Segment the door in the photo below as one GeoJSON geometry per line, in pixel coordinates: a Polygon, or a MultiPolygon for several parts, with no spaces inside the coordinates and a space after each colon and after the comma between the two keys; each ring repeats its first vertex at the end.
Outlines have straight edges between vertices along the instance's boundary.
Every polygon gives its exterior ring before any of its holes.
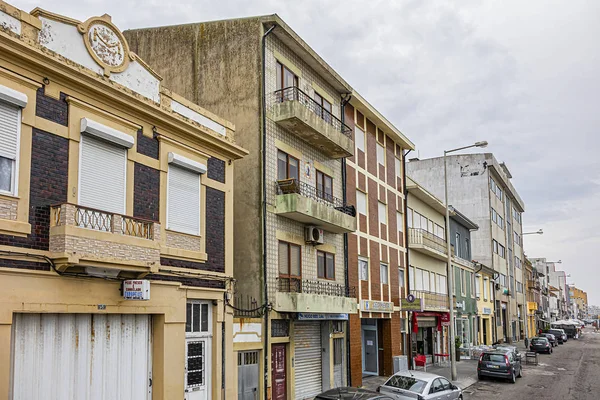
{"type": "Polygon", "coordinates": [[[207,370],[208,350],[208,338],[186,338],[186,355],[185,378],[185,400],[208,400],[208,387],[207,370]]]}
{"type": "Polygon", "coordinates": [[[322,357],[323,351],[321,345],[321,335],[320,322],[296,322],[294,326],[294,338],[295,342],[294,355],[295,398],[298,400],[311,399],[318,394],[322,392],[322,357]]]}
{"type": "Polygon", "coordinates": [[[378,363],[377,330],[363,330],[364,371],[362,371],[366,374],[378,374],[378,363]]]}
{"type": "Polygon", "coordinates": [[[248,351],[246,352],[238,352],[238,400],[258,400],[259,355],[259,351],[248,351]]]}
{"type": "Polygon", "coordinates": [[[47,399],[51,400],[74,399],[89,400],[112,399],[132,400],[143,399],[151,399],[151,350],[150,317],[145,315],[100,314],[15,314],[13,326],[13,353],[12,400],[47,399]]]}
{"type": "Polygon", "coordinates": [[[343,380],[343,370],[344,338],[337,338],[333,340],[333,354],[334,376],[334,387],[340,387],[345,386],[343,380]]]}
{"type": "Polygon", "coordinates": [[[483,319],[482,333],[483,335],[483,344],[486,345],[488,344],[488,338],[487,340],[488,332],[488,319],[483,319]]]}
{"type": "Polygon", "coordinates": [[[286,344],[274,344],[271,349],[272,357],[272,400],[287,400],[287,378],[286,365],[286,344]]]}

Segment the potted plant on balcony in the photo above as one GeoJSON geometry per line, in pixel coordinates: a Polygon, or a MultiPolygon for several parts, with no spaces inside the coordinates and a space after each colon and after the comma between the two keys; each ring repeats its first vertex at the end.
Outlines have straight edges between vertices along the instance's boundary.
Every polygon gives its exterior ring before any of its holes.
{"type": "Polygon", "coordinates": [[[456,361],[460,361],[460,347],[462,346],[462,342],[460,337],[456,336],[458,337],[455,337],[455,357],[456,361]]]}

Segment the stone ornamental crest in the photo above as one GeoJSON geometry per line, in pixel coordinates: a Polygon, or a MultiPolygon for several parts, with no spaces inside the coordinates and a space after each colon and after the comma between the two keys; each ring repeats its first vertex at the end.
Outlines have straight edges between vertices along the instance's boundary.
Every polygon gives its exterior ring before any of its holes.
{"type": "Polygon", "coordinates": [[[111,17],[106,14],[100,17],[92,17],[77,27],[83,38],[86,48],[93,59],[104,68],[104,74],[107,76],[114,72],[121,72],[125,70],[133,57],[129,50],[127,42],[121,32],[111,21],[111,17]]]}

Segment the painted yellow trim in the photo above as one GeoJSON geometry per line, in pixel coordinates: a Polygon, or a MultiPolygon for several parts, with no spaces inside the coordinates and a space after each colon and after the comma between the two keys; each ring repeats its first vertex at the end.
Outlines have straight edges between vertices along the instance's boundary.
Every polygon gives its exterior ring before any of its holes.
{"type": "Polygon", "coordinates": [[[228,185],[215,180],[213,180],[203,176],[202,181],[202,185],[216,189],[223,192],[227,192],[229,189],[228,185]]]}
{"type": "Polygon", "coordinates": [[[26,236],[31,234],[31,224],[17,220],[8,220],[0,219],[0,234],[4,234],[20,236],[26,236]]]}
{"type": "MultiPolygon", "coordinates": [[[[134,178],[135,162],[128,159],[126,167],[126,183],[125,194],[126,192],[125,201],[125,214],[130,216],[134,215],[134,192],[135,182],[134,178]]],[[[127,149],[127,156],[135,154],[135,148],[127,149]]]]}
{"type": "Polygon", "coordinates": [[[160,160],[155,159],[147,156],[143,154],[132,151],[128,151],[128,156],[129,160],[133,161],[140,164],[159,170],[160,168],[160,160]]]}
{"type": "Polygon", "coordinates": [[[60,100],[60,87],[54,82],[50,82],[49,84],[44,86],[44,94],[45,96],[49,96],[57,100],[60,100]]]}
{"type": "Polygon", "coordinates": [[[64,235],[87,238],[97,240],[141,247],[155,249],[159,249],[160,245],[158,242],[146,239],[125,235],[108,232],[96,231],[96,230],[81,228],[74,226],[63,225],[61,226],[55,226],[50,228],[50,235],[64,235]]]}
{"type": "Polygon", "coordinates": [[[184,260],[200,262],[204,262],[208,260],[208,257],[206,253],[187,250],[170,247],[168,247],[165,245],[161,245],[161,255],[165,255],[171,258],[181,259],[184,260]]]}
{"type": "Polygon", "coordinates": [[[273,54],[276,59],[282,64],[295,74],[297,77],[301,78],[302,76],[302,71],[292,62],[291,61],[276,50],[273,50],[273,54]]]}
{"type": "Polygon", "coordinates": [[[334,173],[332,169],[329,167],[317,161],[314,161],[314,165],[315,169],[320,171],[328,175],[333,178],[334,177],[334,173]]]}
{"type": "Polygon", "coordinates": [[[290,343],[291,342],[290,337],[274,337],[270,336],[269,342],[271,343],[278,344],[290,343]]]}
{"type": "Polygon", "coordinates": [[[234,342],[233,345],[233,352],[246,351],[259,350],[263,350],[263,343],[261,338],[261,341],[257,343],[238,343],[234,342]]]}
{"type": "Polygon", "coordinates": [[[161,90],[161,94],[162,93],[179,103],[199,113],[209,119],[235,132],[235,125],[231,122],[190,101],[178,94],[173,92],[166,88],[161,90]]]}
{"type": "Polygon", "coordinates": [[[82,114],[90,115],[86,112],[90,112],[104,120],[106,122],[97,121],[120,130],[128,134],[132,133],[129,131],[134,131],[134,138],[136,137],[137,131],[141,126],[128,120],[106,111],[79,99],[71,96],[67,96],[66,101],[71,106],[75,106],[82,110],[82,114]]]}
{"type": "Polygon", "coordinates": [[[314,82],[311,82],[312,87],[315,91],[318,94],[332,105],[332,107],[338,103],[329,95],[327,91],[314,82]]]}
{"type": "Polygon", "coordinates": [[[275,139],[275,146],[280,150],[291,155],[299,160],[302,160],[303,156],[302,152],[288,145],[277,139],[275,139]]]}
{"type": "Polygon", "coordinates": [[[27,13],[3,1],[0,1],[0,10],[21,21],[29,24],[33,26],[38,29],[41,29],[41,22],[27,13]]]}
{"type": "Polygon", "coordinates": [[[167,155],[169,151],[176,152],[189,158],[195,161],[201,162],[206,164],[207,160],[211,157],[211,155],[196,148],[194,148],[186,144],[173,139],[159,132],[158,141],[165,144],[161,148],[160,156],[161,162],[161,169],[165,171],[167,170],[166,166],[168,166],[168,159],[167,155]],[[164,151],[162,150],[168,146],[170,146],[164,151]]]}
{"type": "Polygon", "coordinates": [[[323,244],[315,246],[316,249],[322,251],[334,254],[336,254],[336,246],[328,243],[325,244],[323,244]]]}
{"type": "MultiPolygon", "coordinates": [[[[34,80],[24,76],[17,74],[10,70],[0,66],[0,76],[10,80],[17,84],[22,85],[26,87],[35,91],[39,88],[43,86],[42,84],[34,80]]],[[[28,99],[28,101],[36,99],[28,99]]],[[[4,3],[1,0],[0,3],[4,3]]],[[[14,90],[19,90],[18,88],[14,90]]]]}
{"type": "Polygon", "coordinates": [[[279,240],[287,242],[304,246],[306,244],[304,239],[305,238],[301,236],[293,233],[277,230],[276,233],[276,239],[279,240]]]}
{"type": "Polygon", "coordinates": [[[69,130],[67,126],[61,125],[47,119],[36,116],[35,119],[34,127],[43,131],[54,134],[61,137],[68,139],[69,137],[69,130]]]}
{"type": "MultiPolygon", "coordinates": [[[[41,16],[61,22],[72,25],[77,25],[81,23],[81,22],[75,19],[64,16],[47,11],[39,7],[35,7],[29,14],[34,17],[38,17],[41,16]]],[[[41,30],[41,25],[40,28],[41,30]]]]}
{"type": "Polygon", "coordinates": [[[216,272],[212,271],[194,270],[186,268],[166,266],[160,266],[158,269],[159,272],[163,272],[167,273],[170,271],[174,271],[182,273],[186,273],[190,274],[190,277],[197,276],[201,278],[207,277],[224,278],[228,279],[233,277],[225,273],[216,272]]]}
{"type": "MultiPolygon", "coordinates": [[[[222,305],[223,293],[223,289],[206,288],[188,287],[190,286],[181,285],[182,289],[186,290],[186,299],[203,300],[216,300],[222,305]]],[[[216,312],[212,315],[216,316],[216,312]]]]}

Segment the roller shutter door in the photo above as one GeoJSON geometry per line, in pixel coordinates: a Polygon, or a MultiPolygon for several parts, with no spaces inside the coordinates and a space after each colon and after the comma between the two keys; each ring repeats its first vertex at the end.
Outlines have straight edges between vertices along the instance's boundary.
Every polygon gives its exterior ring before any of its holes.
{"type": "Polygon", "coordinates": [[[322,359],[321,336],[320,323],[316,322],[297,322],[294,329],[295,341],[295,357],[294,361],[295,367],[295,391],[297,400],[310,399],[322,392],[322,359]]]}
{"type": "Polygon", "coordinates": [[[75,399],[80,400],[145,400],[151,398],[150,318],[146,315],[92,314],[15,314],[14,322],[12,399],[17,400],[44,399],[53,400],[75,399]]]}

